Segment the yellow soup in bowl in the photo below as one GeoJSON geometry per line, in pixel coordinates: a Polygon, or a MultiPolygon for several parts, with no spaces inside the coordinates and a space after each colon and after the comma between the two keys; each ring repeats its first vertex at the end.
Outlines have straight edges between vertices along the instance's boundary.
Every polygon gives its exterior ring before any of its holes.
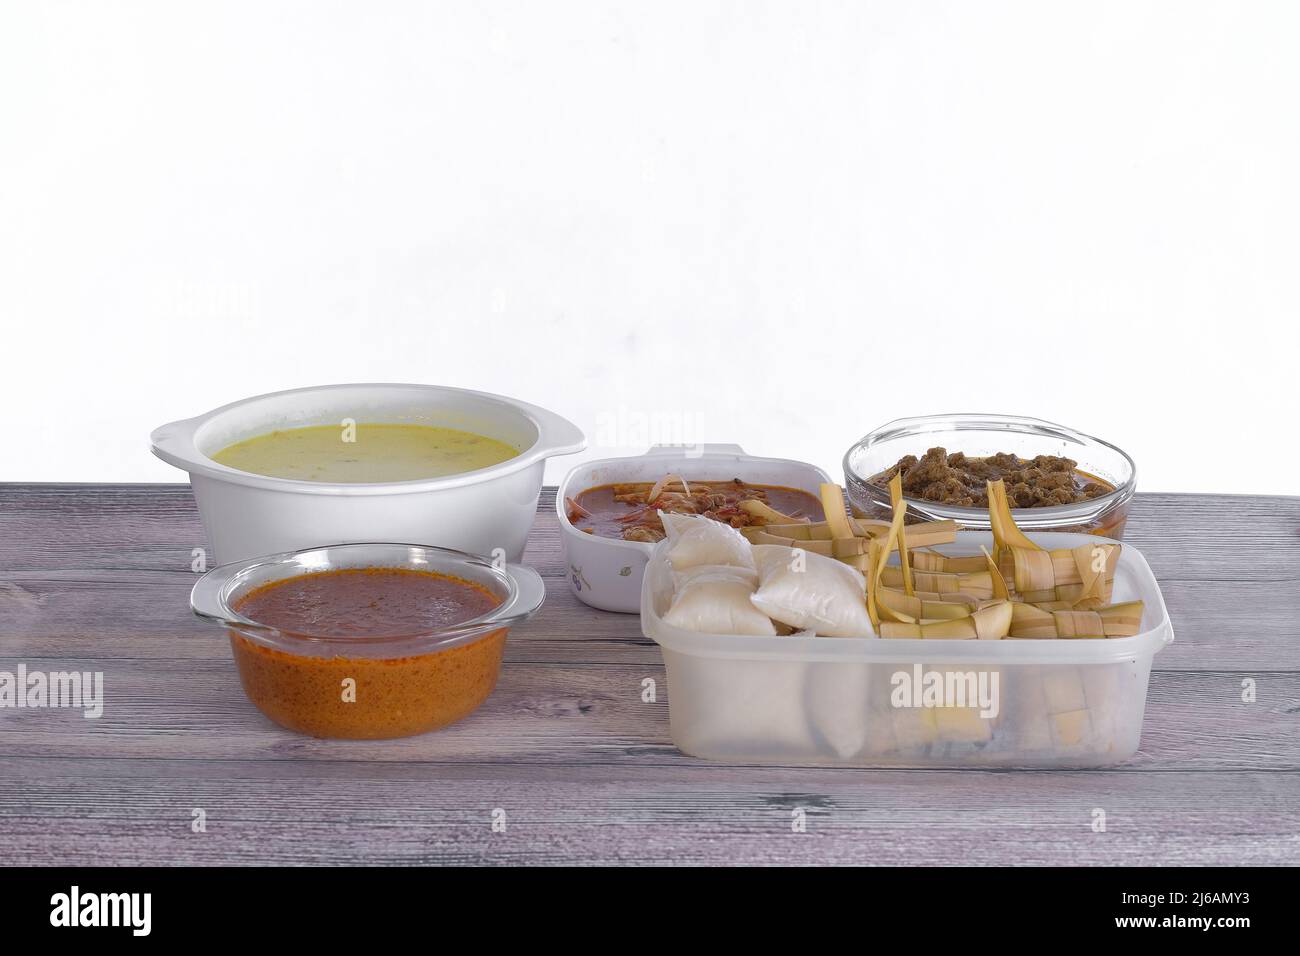
{"type": "Polygon", "coordinates": [[[242,471],[276,478],[335,483],[379,483],[439,478],[485,468],[515,458],[520,451],[504,442],[471,432],[425,425],[361,423],[348,427],[332,425],[298,427],[269,432],[230,445],[211,456],[216,462],[242,471]]]}

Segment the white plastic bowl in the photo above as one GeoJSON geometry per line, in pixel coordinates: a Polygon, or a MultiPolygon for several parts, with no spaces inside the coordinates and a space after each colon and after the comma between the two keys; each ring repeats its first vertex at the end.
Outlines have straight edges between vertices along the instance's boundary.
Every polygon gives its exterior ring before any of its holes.
{"type": "Polygon", "coordinates": [[[748,456],[738,444],[705,444],[693,446],[652,446],[644,455],[596,460],[580,464],[570,471],[557,490],[556,503],[563,553],[572,592],[586,604],[604,610],[635,614],[641,607],[642,574],[655,544],[601,537],[578,530],[569,520],[564,500],[591,488],[618,482],[653,482],[671,472],[702,481],[738,478],[747,482],[796,488],[818,497],[820,484],[832,482],[826,472],[810,464],[794,460],[748,456]]]}
{"type": "Polygon", "coordinates": [[[574,424],[540,407],[493,394],[439,386],[400,384],[350,384],[297,389],[248,398],[191,419],[164,424],[150,435],[154,455],[188,472],[214,561],[226,563],[258,556],[335,544],[380,541],[410,541],[519,562],[535,513],[547,457],[582,451],[586,439],[574,424]],[[229,468],[208,457],[228,445],[275,429],[340,423],[344,420],[434,425],[468,430],[520,448],[519,456],[491,467],[435,479],[382,483],[325,483],[269,477],[229,468]]]}
{"type": "MultiPolygon", "coordinates": [[[[1143,631],[1128,638],[978,641],[701,634],[670,627],[661,620],[672,599],[672,576],[660,542],[645,571],[641,613],[643,632],[661,646],[667,672],[671,736],[677,748],[690,755],[729,762],[856,766],[950,766],[1087,767],[1113,764],[1134,755],[1139,745],[1148,681],[1154,655],[1174,640],[1173,631],[1158,584],[1141,553],[1123,544],[1112,601],[1144,600],[1143,631]],[[996,715],[983,717],[975,707],[899,707],[894,694],[920,667],[921,674],[986,675],[988,688],[997,674],[996,715]]],[[[979,554],[979,546],[991,547],[990,533],[960,532],[956,543],[936,549],[951,554],[979,554]]],[[[1033,540],[1047,548],[1071,547],[1098,540],[1091,535],[1041,532],[1033,540]]]]}

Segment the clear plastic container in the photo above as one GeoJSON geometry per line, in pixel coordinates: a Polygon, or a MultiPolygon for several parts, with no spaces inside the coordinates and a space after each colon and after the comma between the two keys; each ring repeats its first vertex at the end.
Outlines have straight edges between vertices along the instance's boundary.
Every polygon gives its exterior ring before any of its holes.
{"type": "Polygon", "coordinates": [[[399,543],[357,543],[282,553],[224,565],[205,574],[191,591],[191,608],[199,616],[227,628],[243,689],[251,701],[271,720],[289,729],[319,737],[370,739],[406,736],[431,730],[467,716],[483,702],[495,686],[508,627],[525,621],[542,606],[545,586],[535,570],[519,565],[497,566],[477,556],[449,549],[399,543]],[[282,631],[249,618],[237,609],[242,598],[261,586],[311,573],[345,569],[394,569],[433,572],[484,588],[500,602],[489,612],[457,624],[411,634],[359,634],[344,636],[282,631]],[[354,693],[349,697],[340,691],[350,679],[354,693]]]}
{"type": "MultiPolygon", "coordinates": [[[[1129,638],[1066,640],[915,640],[797,636],[761,637],[695,633],[670,627],[661,620],[672,599],[672,573],[659,544],[646,569],[642,598],[643,633],[660,645],[666,664],[672,740],[686,754],[721,761],[770,764],[863,766],[1090,767],[1117,763],[1136,753],[1139,743],[1153,655],[1173,641],[1173,632],[1159,587],[1144,557],[1129,545],[1123,547],[1114,585],[1113,601],[1144,600],[1143,631],[1129,638]],[[925,686],[933,672],[955,691],[940,698],[944,705],[961,702],[958,689],[968,690],[967,706],[927,706],[925,686]]],[[[989,533],[960,532],[956,543],[937,549],[950,554],[979,554],[979,545],[992,546],[989,533]]],[[[1091,539],[1082,534],[1044,533],[1034,539],[1046,548],[1074,547],[1091,539]]]]}
{"type": "MultiPolygon", "coordinates": [[[[1016,523],[1025,531],[1077,531],[1121,540],[1130,502],[1136,487],[1136,468],[1131,458],[1118,447],[1063,426],[1031,418],[990,414],[951,414],[898,419],[871,432],[847,450],[843,462],[846,487],[851,504],[861,517],[888,518],[892,513],[888,491],[870,483],[870,478],[892,467],[907,454],[919,457],[936,445],[974,458],[1005,452],[1029,459],[1043,454],[1075,459],[1079,470],[1111,484],[1116,491],[1075,504],[1051,507],[1012,509],[1016,523]]],[[[916,520],[958,520],[966,529],[989,529],[988,510],[955,506],[908,497],[909,517],[916,520]]]]}

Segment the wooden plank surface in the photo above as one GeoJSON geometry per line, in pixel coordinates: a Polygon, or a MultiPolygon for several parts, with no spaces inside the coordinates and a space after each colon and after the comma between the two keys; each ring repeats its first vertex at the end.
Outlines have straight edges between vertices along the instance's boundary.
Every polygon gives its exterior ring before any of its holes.
{"type": "Polygon", "coordinates": [[[10,862],[239,863],[279,862],[722,863],[1298,863],[1300,851],[1300,498],[1146,495],[1137,497],[1126,540],[1143,551],[1160,581],[1178,639],[1155,660],[1140,753],[1128,763],[1102,771],[845,770],[721,765],[683,756],[671,744],[665,691],[654,704],[641,702],[641,680],[665,681],[658,648],[642,636],[636,616],[595,612],[567,591],[550,492],[544,495],[525,559],[545,576],[549,597],[541,615],[511,633],[499,688],[476,714],[445,731],[394,742],[321,741],[284,732],[262,718],[240,692],[225,636],[188,614],[192,549],[205,543],[187,486],[0,485],[0,668],[103,670],[108,700],[103,717],[88,721],[77,711],[0,709],[0,822],[10,862]],[[1242,681],[1254,680],[1257,700],[1242,701],[1242,681]],[[206,833],[190,827],[197,810],[205,813],[206,833]],[[1097,809],[1105,811],[1106,831],[1092,829],[1097,809]]]}

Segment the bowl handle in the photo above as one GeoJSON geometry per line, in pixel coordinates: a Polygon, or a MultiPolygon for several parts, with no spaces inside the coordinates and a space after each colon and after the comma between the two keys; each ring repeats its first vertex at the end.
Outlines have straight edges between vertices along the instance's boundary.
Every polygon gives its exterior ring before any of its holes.
{"type": "Polygon", "coordinates": [[[586,435],[575,425],[560,415],[536,406],[528,406],[540,427],[538,449],[543,457],[572,454],[584,450],[587,445],[586,435]]]}
{"type": "Polygon", "coordinates": [[[521,564],[507,564],[506,570],[514,582],[517,590],[516,597],[510,604],[499,609],[494,616],[519,621],[526,619],[538,611],[544,603],[545,595],[545,584],[539,573],[532,568],[521,564]]]}
{"type": "Polygon", "coordinates": [[[202,575],[191,590],[190,601],[191,610],[199,617],[224,625],[232,624],[231,613],[222,600],[222,592],[232,577],[236,565],[224,565],[210,570],[202,575]]]}
{"type": "Polygon", "coordinates": [[[193,444],[199,421],[198,417],[170,422],[156,428],[151,432],[150,439],[151,450],[155,456],[174,466],[188,471],[191,464],[196,462],[197,450],[193,444]]]}

